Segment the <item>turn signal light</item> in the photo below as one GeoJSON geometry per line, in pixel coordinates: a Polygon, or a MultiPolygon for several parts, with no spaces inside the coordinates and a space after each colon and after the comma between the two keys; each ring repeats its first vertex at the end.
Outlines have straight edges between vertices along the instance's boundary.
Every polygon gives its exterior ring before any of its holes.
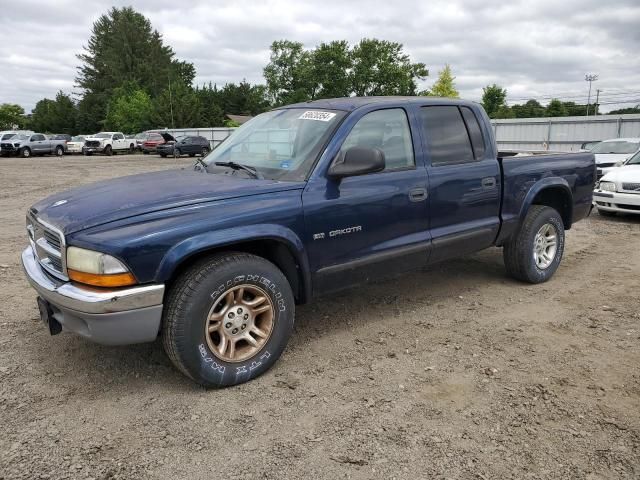
{"type": "Polygon", "coordinates": [[[106,274],[97,274],[82,272],[76,270],[68,269],[68,276],[73,281],[85,284],[100,287],[120,287],[134,285],[136,284],[136,278],[130,273],[106,274]]]}

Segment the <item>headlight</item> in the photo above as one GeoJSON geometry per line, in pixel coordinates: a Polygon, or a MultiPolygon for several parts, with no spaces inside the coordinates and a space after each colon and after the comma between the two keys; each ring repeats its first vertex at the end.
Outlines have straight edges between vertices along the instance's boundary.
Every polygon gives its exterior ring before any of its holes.
{"type": "Polygon", "coordinates": [[[599,186],[600,190],[615,192],[616,190],[616,186],[614,182],[608,182],[604,181],[606,182],[600,182],[599,186]]]}
{"type": "Polygon", "coordinates": [[[72,246],[67,249],[67,266],[68,274],[70,279],[78,282],[95,286],[106,287],[116,287],[132,285],[136,283],[135,277],[131,274],[126,266],[117,259],[109,255],[102,253],[72,246]]]}

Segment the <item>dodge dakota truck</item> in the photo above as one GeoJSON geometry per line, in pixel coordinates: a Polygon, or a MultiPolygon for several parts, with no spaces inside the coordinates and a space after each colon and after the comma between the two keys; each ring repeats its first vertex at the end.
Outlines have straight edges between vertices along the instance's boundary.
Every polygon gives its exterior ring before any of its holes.
{"type": "Polygon", "coordinates": [[[254,117],[192,168],[140,174],[78,187],[49,197],[28,208],[26,222],[29,243],[21,258],[28,280],[35,289],[41,317],[52,335],[66,329],[96,342],[113,345],[154,341],[160,335],[165,351],[178,370],[204,386],[228,386],[248,381],[269,369],[282,353],[293,330],[295,306],[338,290],[493,246],[502,247],[506,272],[517,280],[536,284],[549,280],[560,265],[565,245],[565,231],[590,213],[596,170],[592,153],[499,157],[489,119],[478,103],[428,97],[368,97],[321,100],[278,108],[254,117]]]}

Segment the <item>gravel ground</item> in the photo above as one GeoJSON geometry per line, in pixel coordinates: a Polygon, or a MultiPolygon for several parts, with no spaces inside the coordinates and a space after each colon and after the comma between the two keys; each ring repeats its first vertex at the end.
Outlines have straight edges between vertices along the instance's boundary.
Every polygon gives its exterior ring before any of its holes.
{"type": "Polygon", "coordinates": [[[294,336],[278,364],[268,374],[240,387],[209,391],[198,388],[172,368],[159,343],[122,347],[101,347],[67,334],[50,337],[38,320],[34,291],[28,287],[19,264],[19,253],[26,244],[24,214],[29,205],[44,196],[75,185],[111,177],[190,164],[190,159],[177,160],[143,156],[0,159],[2,236],[0,246],[0,479],[265,478],[335,478],[588,479],[640,478],[640,217],[602,218],[595,213],[568,232],[565,259],[551,282],[533,287],[506,278],[500,250],[494,249],[324,299],[299,308],[294,336]]]}

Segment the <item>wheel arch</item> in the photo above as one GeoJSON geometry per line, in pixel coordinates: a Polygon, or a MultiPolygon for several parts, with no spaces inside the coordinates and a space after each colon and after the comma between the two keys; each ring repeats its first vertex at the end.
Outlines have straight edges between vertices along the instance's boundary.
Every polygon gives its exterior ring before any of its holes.
{"type": "Polygon", "coordinates": [[[201,234],[190,238],[173,247],[164,257],[157,271],[156,280],[165,283],[168,291],[172,283],[186,270],[205,257],[224,252],[239,252],[250,253],[270,261],[280,269],[288,280],[294,295],[297,304],[302,304],[308,302],[311,296],[311,282],[308,261],[300,240],[293,232],[283,227],[276,228],[289,231],[288,235],[277,234],[273,232],[269,234],[265,232],[252,236],[243,235],[242,230],[234,232],[218,232],[201,234]]]}
{"type": "Polygon", "coordinates": [[[572,226],[573,208],[573,197],[571,189],[568,183],[564,178],[558,177],[554,178],[547,178],[540,181],[531,188],[525,198],[520,215],[520,223],[522,223],[532,205],[544,205],[555,209],[561,216],[565,230],[569,230],[572,226]]]}

